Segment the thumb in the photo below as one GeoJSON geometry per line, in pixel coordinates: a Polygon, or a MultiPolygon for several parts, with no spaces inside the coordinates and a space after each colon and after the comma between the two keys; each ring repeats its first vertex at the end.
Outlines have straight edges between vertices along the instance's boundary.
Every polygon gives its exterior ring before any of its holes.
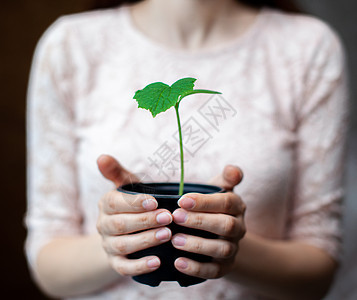
{"type": "Polygon", "coordinates": [[[140,181],[136,176],[127,170],[123,167],[121,165],[116,159],[109,155],[101,155],[97,160],[97,164],[100,171],[103,176],[114,183],[116,187],[126,184],[140,181]]]}
{"type": "Polygon", "coordinates": [[[243,177],[243,173],[241,169],[239,167],[231,165],[226,165],[223,171],[220,175],[218,175],[209,181],[209,184],[211,184],[219,186],[223,188],[228,191],[232,191],[234,187],[242,181],[243,177]]]}

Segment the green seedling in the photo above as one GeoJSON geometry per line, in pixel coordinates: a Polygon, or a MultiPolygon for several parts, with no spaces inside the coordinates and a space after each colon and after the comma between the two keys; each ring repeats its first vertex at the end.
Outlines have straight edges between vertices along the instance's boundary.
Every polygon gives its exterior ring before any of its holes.
{"type": "Polygon", "coordinates": [[[179,112],[179,105],[182,99],[190,95],[201,93],[212,94],[222,94],[219,92],[201,89],[194,89],[194,83],[197,79],[188,77],[189,78],[183,78],[178,80],[170,86],[161,82],[156,82],[148,85],[141,90],[136,91],[134,98],[138,102],[138,107],[149,110],[154,118],[159,113],[164,112],[174,106],[175,108],[178,126],[180,149],[181,177],[180,178],[179,195],[183,195],[184,185],[184,161],[182,133],[179,112]]]}

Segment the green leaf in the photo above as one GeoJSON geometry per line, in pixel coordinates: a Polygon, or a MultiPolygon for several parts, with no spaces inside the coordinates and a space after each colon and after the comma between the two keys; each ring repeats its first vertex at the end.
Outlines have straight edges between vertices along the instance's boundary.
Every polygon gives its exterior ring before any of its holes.
{"type": "Polygon", "coordinates": [[[138,103],[138,107],[146,109],[150,111],[154,117],[159,113],[165,111],[176,104],[177,100],[174,95],[171,94],[171,89],[168,85],[161,82],[157,82],[148,85],[143,90],[139,90],[135,93],[134,98],[138,103]]]}
{"type": "Polygon", "coordinates": [[[138,103],[138,107],[146,109],[150,111],[153,117],[160,113],[165,111],[179,103],[183,98],[189,95],[198,93],[219,94],[221,93],[217,92],[208,90],[204,90],[200,89],[194,90],[194,84],[196,80],[195,78],[187,77],[178,80],[170,86],[161,82],[157,82],[147,85],[143,90],[139,90],[135,93],[134,98],[138,103]]]}
{"type": "Polygon", "coordinates": [[[183,78],[178,80],[174,83],[171,85],[172,93],[179,95],[177,96],[183,95],[183,94],[193,90],[194,86],[194,82],[198,79],[187,77],[189,78],[183,78]]]}

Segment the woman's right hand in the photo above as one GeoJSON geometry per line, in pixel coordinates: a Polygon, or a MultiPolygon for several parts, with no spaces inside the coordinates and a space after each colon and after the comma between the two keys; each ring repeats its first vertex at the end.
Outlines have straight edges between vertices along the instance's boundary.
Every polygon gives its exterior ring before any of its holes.
{"type": "MultiPolygon", "coordinates": [[[[161,244],[170,240],[172,234],[169,228],[164,226],[171,223],[173,219],[171,214],[168,210],[162,209],[157,209],[157,202],[153,196],[143,194],[133,195],[124,193],[114,190],[105,194],[99,202],[99,215],[97,223],[97,229],[102,238],[102,242],[104,249],[108,255],[109,262],[113,269],[122,275],[134,276],[155,271],[160,265],[160,259],[156,256],[149,256],[138,259],[129,259],[125,256],[134,252],[161,244]]],[[[117,187],[127,183],[140,181],[137,177],[122,167],[113,157],[106,155],[101,155],[97,161],[98,167],[104,177],[112,181],[117,187]]]]}

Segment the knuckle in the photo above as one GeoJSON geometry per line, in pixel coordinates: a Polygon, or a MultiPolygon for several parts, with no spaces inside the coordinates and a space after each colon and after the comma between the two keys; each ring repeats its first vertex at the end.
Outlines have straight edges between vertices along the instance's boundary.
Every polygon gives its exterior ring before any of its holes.
{"type": "Polygon", "coordinates": [[[210,202],[208,201],[207,200],[205,197],[197,197],[200,209],[203,211],[205,211],[209,210],[210,206],[210,202]]]}
{"type": "Polygon", "coordinates": [[[138,221],[139,221],[140,224],[145,228],[146,228],[150,227],[151,223],[151,218],[147,215],[149,214],[141,214],[138,221]]]}
{"type": "Polygon", "coordinates": [[[203,246],[201,242],[197,241],[199,242],[194,243],[192,247],[193,247],[194,252],[199,253],[203,252],[202,251],[203,246]]]}
{"type": "Polygon", "coordinates": [[[242,220],[240,223],[240,229],[239,238],[243,238],[245,236],[246,232],[246,226],[244,221],[242,220]]]}
{"type": "Polygon", "coordinates": [[[236,228],[236,223],[234,218],[229,216],[228,215],[225,219],[224,225],[224,231],[225,235],[229,236],[233,236],[235,234],[236,228]]]}
{"type": "Polygon", "coordinates": [[[241,200],[241,207],[242,215],[244,215],[246,211],[247,207],[245,203],[241,200]]]}
{"type": "Polygon", "coordinates": [[[109,261],[111,266],[115,271],[121,275],[123,275],[122,265],[118,262],[117,258],[113,256],[109,256],[109,261]]]}
{"type": "Polygon", "coordinates": [[[120,264],[116,266],[116,270],[120,275],[125,276],[129,276],[131,275],[128,269],[124,267],[120,264]]]}
{"type": "Polygon", "coordinates": [[[194,219],[194,225],[198,227],[201,227],[203,223],[203,215],[201,214],[197,214],[194,219]]]}
{"type": "Polygon", "coordinates": [[[153,241],[155,241],[155,237],[150,237],[150,239],[148,235],[145,235],[140,241],[140,245],[141,245],[143,249],[149,248],[151,245],[152,247],[153,241]]]}
{"type": "Polygon", "coordinates": [[[96,228],[99,234],[102,234],[102,223],[100,218],[98,218],[96,224],[96,228]]]}
{"type": "Polygon", "coordinates": [[[223,243],[221,247],[221,256],[224,258],[228,258],[232,256],[235,252],[236,247],[231,243],[229,242],[225,242],[227,243],[223,243]]]}
{"type": "Polygon", "coordinates": [[[212,273],[212,277],[213,279],[217,279],[223,276],[222,267],[220,265],[216,264],[215,263],[212,273]]]}
{"type": "Polygon", "coordinates": [[[212,279],[216,279],[221,277],[221,273],[220,268],[216,263],[212,269],[210,278],[211,277],[212,279]]]}
{"type": "Polygon", "coordinates": [[[113,247],[116,252],[120,255],[125,255],[129,254],[127,252],[128,250],[127,243],[126,243],[121,239],[117,239],[112,243],[114,244],[113,247]]]}
{"type": "Polygon", "coordinates": [[[226,193],[224,197],[223,204],[223,208],[225,212],[230,212],[232,209],[234,205],[234,201],[233,201],[231,193],[226,193]]]}
{"type": "Polygon", "coordinates": [[[110,211],[116,211],[117,207],[117,200],[113,191],[107,193],[105,199],[107,206],[110,211]]]}
{"type": "Polygon", "coordinates": [[[116,256],[112,256],[111,259],[111,265],[114,270],[118,273],[123,276],[129,276],[133,274],[130,271],[130,269],[126,264],[120,257],[116,256]]]}
{"type": "MultiPolygon", "coordinates": [[[[112,256],[107,253],[108,255],[108,260],[109,264],[111,267],[111,268],[117,272],[118,272],[118,270],[117,265],[115,260],[112,256]]],[[[103,246],[104,248],[104,243],[103,246]]]]}
{"type": "Polygon", "coordinates": [[[102,242],[102,246],[105,251],[108,255],[111,255],[111,251],[112,252],[108,243],[108,241],[104,240],[102,242]]]}
{"type": "Polygon", "coordinates": [[[116,217],[113,221],[113,226],[116,232],[120,234],[123,233],[125,233],[126,229],[126,225],[123,219],[120,216],[116,217]]]}
{"type": "Polygon", "coordinates": [[[103,196],[98,202],[98,210],[101,211],[103,210],[103,196]]]}

